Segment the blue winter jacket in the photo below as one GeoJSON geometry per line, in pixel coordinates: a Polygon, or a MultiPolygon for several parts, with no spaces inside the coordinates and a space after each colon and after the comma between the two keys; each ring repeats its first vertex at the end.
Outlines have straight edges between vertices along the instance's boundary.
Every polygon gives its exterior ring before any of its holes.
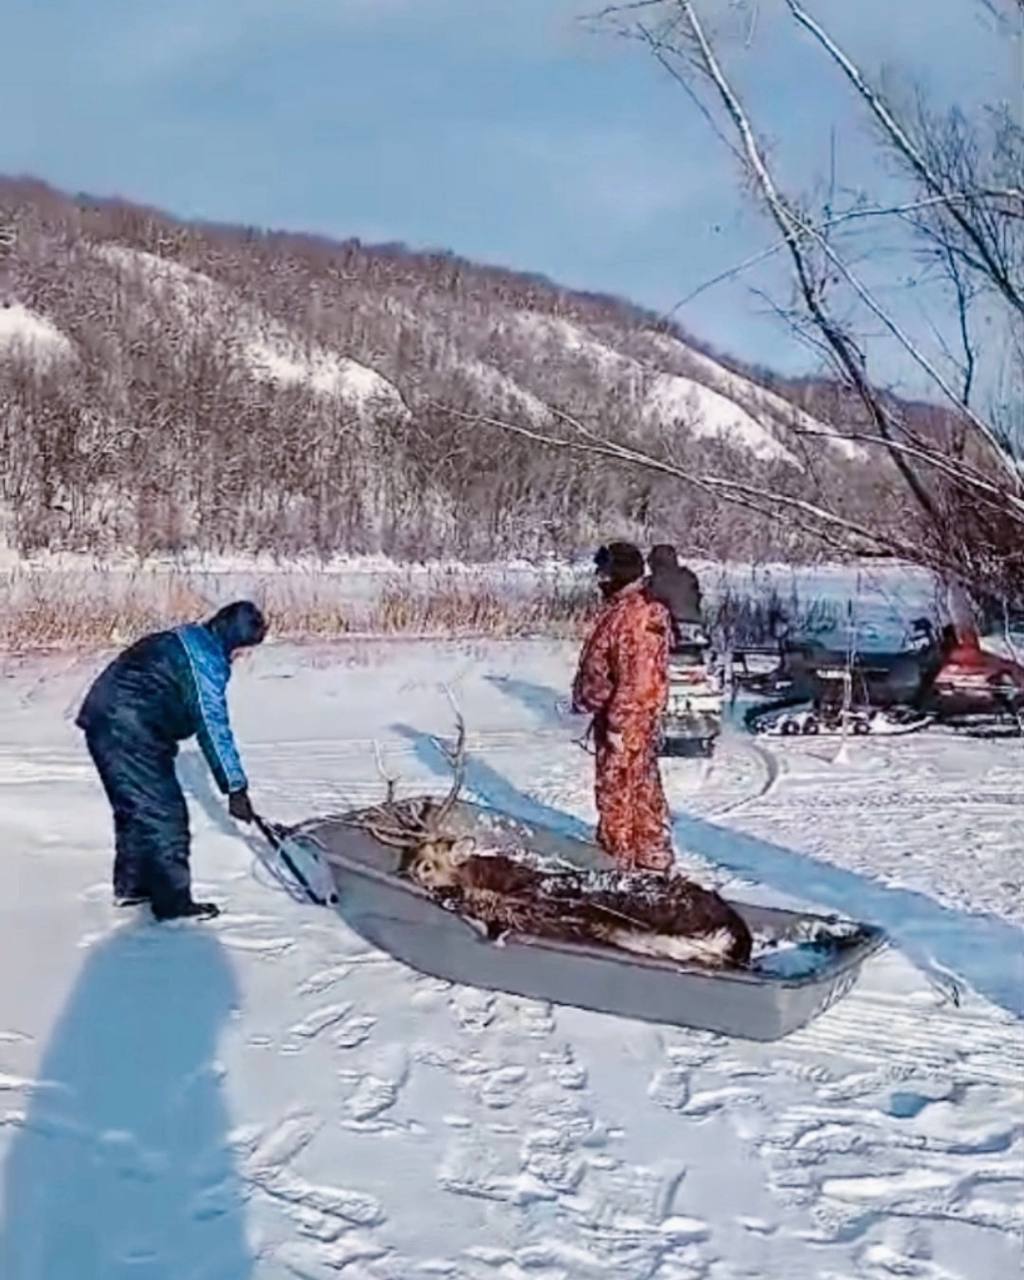
{"type": "Polygon", "coordinates": [[[262,641],[266,626],[257,608],[245,602],[227,607],[205,624],[192,624],[147,636],[126,650],[101,673],[89,691],[75,722],[88,734],[101,734],[130,751],[152,746],[176,749],[177,742],[196,735],[220,791],[227,794],[245,789],[248,784],[231,727],[227,703],[227,689],[231,672],[231,654],[235,649],[262,641]]]}

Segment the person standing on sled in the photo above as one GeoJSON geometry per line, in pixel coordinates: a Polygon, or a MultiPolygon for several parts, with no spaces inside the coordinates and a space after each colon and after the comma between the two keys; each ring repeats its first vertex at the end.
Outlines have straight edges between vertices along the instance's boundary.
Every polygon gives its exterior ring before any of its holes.
{"type": "Polygon", "coordinates": [[[240,652],[263,641],[267,627],[259,609],[248,601],[225,606],[207,622],[149,635],[128,648],[101,673],[87,694],[77,720],[113,811],[115,832],[114,895],[119,906],[148,902],[157,920],[219,915],[216,905],[192,900],[189,860],[190,835],[186,801],[176,775],[175,762],[179,742],[196,735],[220,791],[229,797],[229,813],[239,821],[252,822],[255,816],[248,795],[248,784],[231,729],[226,697],[232,662],[240,652]]]}
{"type": "Polygon", "coordinates": [[[667,871],[674,860],[669,832],[669,813],[658,765],[659,727],[668,692],[667,664],[671,623],[667,608],[651,598],[644,584],[644,558],[637,548],[627,543],[614,543],[598,552],[595,558],[599,585],[606,603],[583,650],[573,688],[574,709],[592,714],[596,761],[595,795],[599,814],[598,843],[624,870],[667,871]]]}

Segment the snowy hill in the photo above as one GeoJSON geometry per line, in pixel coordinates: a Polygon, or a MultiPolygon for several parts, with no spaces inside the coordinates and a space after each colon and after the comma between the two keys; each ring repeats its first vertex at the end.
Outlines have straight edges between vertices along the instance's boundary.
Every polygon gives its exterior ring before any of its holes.
{"type": "Polygon", "coordinates": [[[445,406],[537,426],[555,405],[610,436],[670,454],[685,463],[801,493],[829,481],[861,517],[878,504],[880,479],[863,449],[838,439],[815,405],[835,403],[813,386],[771,388],[625,302],[572,293],[537,278],[394,247],[189,225],[128,205],[65,197],[34,183],[0,182],[0,210],[16,230],[0,302],[0,436],[14,459],[3,498],[23,504],[18,527],[5,531],[18,545],[269,547],[286,554],[298,549],[478,553],[573,549],[604,533],[685,532],[703,553],[800,553],[799,535],[780,536],[746,516],[741,530],[706,494],[643,474],[625,476],[454,420],[445,406]]]}

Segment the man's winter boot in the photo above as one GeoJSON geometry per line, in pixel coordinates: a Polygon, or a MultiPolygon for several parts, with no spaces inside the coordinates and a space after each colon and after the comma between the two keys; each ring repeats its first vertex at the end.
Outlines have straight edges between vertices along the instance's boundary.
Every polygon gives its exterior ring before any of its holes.
{"type": "Polygon", "coordinates": [[[119,908],[124,908],[143,905],[149,902],[149,895],[141,894],[115,894],[114,899],[114,905],[119,908]]]}
{"type": "Polygon", "coordinates": [[[220,915],[220,909],[215,903],[201,903],[190,900],[182,904],[160,909],[153,907],[153,913],[156,919],[161,922],[167,922],[172,920],[192,918],[204,920],[215,918],[220,915]]]}

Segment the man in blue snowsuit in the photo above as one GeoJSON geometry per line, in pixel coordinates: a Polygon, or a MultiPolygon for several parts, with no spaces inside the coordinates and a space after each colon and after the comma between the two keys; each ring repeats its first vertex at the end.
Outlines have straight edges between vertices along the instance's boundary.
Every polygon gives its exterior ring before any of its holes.
{"type": "Polygon", "coordinates": [[[196,735],[220,791],[229,797],[229,811],[238,821],[251,822],[255,816],[248,797],[248,783],[231,730],[226,697],[233,658],[240,650],[261,643],[267,630],[264,618],[254,603],[240,602],[224,607],[209,621],[147,636],[128,648],[100,674],[88,693],[77,719],[113,810],[116,852],[113,877],[115,900],[121,905],[148,902],[157,920],[220,914],[215,904],[194,902],[191,894],[188,811],[174,766],[179,742],[196,735]]]}

